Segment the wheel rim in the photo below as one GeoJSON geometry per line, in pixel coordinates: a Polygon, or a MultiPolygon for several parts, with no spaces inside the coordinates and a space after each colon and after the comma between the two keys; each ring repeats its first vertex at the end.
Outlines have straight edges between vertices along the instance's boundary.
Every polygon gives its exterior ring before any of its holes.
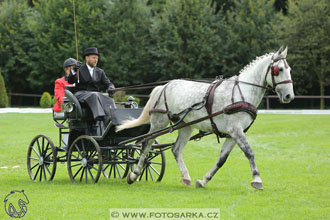
{"type": "MultiPolygon", "coordinates": [[[[158,149],[151,149],[147,157],[146,157],[144,166],[141,171],[141,175],[139,177],[137,181],[145,180],[148,181],[150,180],[154,182],[159,182],[162,180],[165,170],[165,156],[164,152],[158,149]]],[[[141,153],[141,149],[132,149],[131,153],[131,157],[135,159],[136,163],[130,165],[130,169],[132,172],[135,168],[137,163],[138,163],[141,153]]]]}
{"type": "Polygon", "coordinates": [[[31,142],[28,149],[27,158],[27,166],[29,175],[32,181],[51,181],[54,177],[56,170],[56,153],[55,148],[53,143],[49,137],[44,135],[37,135],[31,142]]]}
{"type": "Polygon", "coordinates": [[[67,163],[68,171],[70,178],[72,182],[96,183],[99,179],[102,168],[102,156],[100,148],[98,144],[92,137],[83,135],[77,138],[72,144],[69,149],[67,156],[67,163]]]}
{"type": "Polygon", "coordinates": [[[127,149],[114,149],[116,150],[111,150],[109,151],[109,155],[107,155],[107,159],[109,157],[108,161],[103,162],[108,164],[103,164],[103,171],[102,169],[103,175],[107,178],[125,178],[127,175],[129,170],[128,169],[127,160],[128,154],[129,154],[127,149]]]}

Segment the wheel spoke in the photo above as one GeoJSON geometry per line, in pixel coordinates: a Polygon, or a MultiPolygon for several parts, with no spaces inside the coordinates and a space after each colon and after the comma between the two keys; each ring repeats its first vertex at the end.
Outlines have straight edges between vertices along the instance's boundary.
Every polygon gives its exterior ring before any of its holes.
{"type": "Polygon", "coordinates": [[[92,166],[88,164],[88,166],[92,168],[97,171],[99,170],[93,166],[92,166]]]}
{"type": "Polygon", "coordinates": [[[122,178],[120,171],[117,165],[115,165],[115,167],[117,170],[119,177],[122,178]]]}
{"type": "Polygon", "coordinates": [[[88,168],[85,168],[85,172],[86,184],[88,183],[88,176],[87,172],[88,168]]]}
{"type": "Polygon", "coordinates": [[[39,161],[39,159],[32,157],[30,157],[28,158],[34,160],[39,161]]]}
{"type": "Polygon", "coordinates": [[[104,167],[102,171],[106,171],[106,170],[110,165],[109,164],[105,167],[104,167]]]}
{"type": "MultiPolygon", "coordinates": [[[[40,158],[40,155],[39,154],[33,146],[32,147],[33,151],[36,153],[39,158],[40,158]]],[[[39,160],[39,159],[38,158],[38,160],[39,160]]]]}
{"type": "Polygon", "coordinates": [[[40,175],[39,178],[40,176],[39,181],[43,180],[42,179],[43,168],[44,167],[40,166],[41,170],[40,173],[40,175]]]}
{"type": "Polygon", "coordinates": [[[84,155],[88,155],[86,153],[85,146],[85,142],[83,140],[85,139],[81,139],[81,144],[84,155]]]}
{"type": "Polygon", "coordinates": [[[116,169],[114,163],[112,166],[114,177],[115,179],[116,177],[116,169]]]}
{"type": "Polygon", "coordinates": [[[109,174],[108,176],[111,177],[111,173],[112,173],[113,166],[111,164],[109,174]]]}
{"type": "Polygon", "coordinates": [[[35,168],[35,167],[39,165],[39,163],[37,163],[31,168],[29,169],[31,170],[35,168]]]}
{"type": "Polygon", "coordinates": [[[81,172],[82,167],[80,167],[73,177],[74,180],[77,175],[78,173],[79,175],[80,170],[81,172]]]}
{"type": "Polygon", "coordinates": [[[45,166],[46,165],[41,166],[43,167],[43,170],[45,181],[47,181],[46,173],[45,169],[46,171],[45,166]]]}
{"type": "Polygon", "coordinates": [[[147,168],[149,172],[151,178],[153,182],[154,180],[154,179],[149,166],[147,168]]]}
{"type": "MultiPolygon", "coordinates": [[[[74,145],[77,150],[78,154],[82,157],[80,158],[83,158],[83,156],[77,144],[74,145]]],[[[79,157],[78,156],[78,158],[79,158],[79,157]]]]}
{"type": "Polygon", "coordinates": [[[157,173],[158,176],[160,176],[160,174],[154,167],[150,165],[149,167],[156,173],[157,173]]]}
{"type": "Polygon", "coordinates": [[[93,182],[95,182],[95,180],[93,176],[91,171],[89,171],[91,170],[87,168],[88,171],[91,177],[93,182]]]}
{"type": "Polygon", "coordinates": [[[50,176],[51,176],[51,173],[48,167],[49,166],[45,166],[50,176]]]}
{"type": "Polygon", "coordinates": [[[71,168],[74,167],[81,165],[81,163],[76,163],[78,164],[68,166],[71,168]]]}
{"type": "Polygon", "coordinates": [[[81,160],[81,158],[79,158],[79,155],[77,156],[72,153],[74,152],[70,152],[68,153],[70,157],[71,156],[78,160],[81,160]]]}
{"type": "Polygon", "coordinates": [[[121,164],[118,164],[118,166],[120,166],[125,172],[126,168],[121,164]]]}
{"type": "Polygon", "coordinates": [[[39,166],[36,173],[34,177],[34,180],[36,180],[36,178],[38,175],[40,168],[40,166],[39,166]]]}
{"type": "Polygon", "coordinates": [[[139,180],[140,182],[142,178],[145,171],[145,169],[143,169],[141,174],[139,178],[139,180]]]}
{"type": "Polygon", "coordinates": [[[50,143],[48,142],[44,153],[46,154],[49,148],[50,143]]]}
{"type": "Polygon", "coordinates": [[[150,164],[158,165],[162,165],[162,163],[158,162],[151,162],[150,160],[150,164]]]}
{"type": "Polygon", "coordinates": [[[45,156],[44,155],[44,147],[45,143],[44,145],[44,139],[46,138],[42,137],[42,143],[41,148],[42,152],[41,150],[41,155],[45,156]]]}
{"type": "Polygon", "coordinates": [[[92,153],[86,158],[88,159],[93,158],[98,155],[96,155],[97,153],[97,151],[92,151],[92,153]]]}
{"type": "MultiPolygon", "coordinates": [[[[42,152],[40,148],[40,146],[39,139],[35,140],[37,141],[38,151],[39,149],[39,154],[43,153],[42,152]]],[[[40,157],[40,156],[39,155],[39,157],[40,157]]]]}
{"type": "Polygon", "coordinates": [[[49,154],[44,157],[44,161],[46,161],[50,156],[51,154],[52,156],[53,152],[50,152],[49,154]]]}
{"type": "Polygon", "coordinates": [[[83,168],[82,173],[80,179],[80,183],[82,181],[85,170],[85,168],[83,168]]]}

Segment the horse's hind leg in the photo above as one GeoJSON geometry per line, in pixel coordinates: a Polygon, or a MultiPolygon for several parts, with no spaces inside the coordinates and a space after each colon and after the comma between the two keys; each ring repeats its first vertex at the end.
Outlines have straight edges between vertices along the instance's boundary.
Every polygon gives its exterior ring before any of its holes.
{"type": "Polygon", "coordinates": [[[196,186],[197,188],[201,187],[205,187],[205,186],[212,178],[215,174],[223,165],[226,161],[229,155],[236,143],[232,138],[227,138],[224,143],[221,150],[220,156],[217,162],[214,166],[209,172],[204,175],[203,180],[197,180],[196,182],[196,186]]]}
{"type": "Polygon", "coordinates": [[[181,182],[182,183],[187,186],[190,186],[191,184],[191,178],[189,174],[188,170],[183,160],[183,153],[184,147],[187,143],[188,142],[190,137],[193,130],[194,129],[190,127],[186,127],[179,130],[179,134],[176,142],[172,149],[172,152],[179,167],[181,174],[182,177],[181,182]]]}
{"type": "Polygon", "coordinates": [[[254,179],[251,183],[251,184],[254,188],[262,190],[263,189],[262,182],[261,177],[260,179],[260,174],[255,163],[254,157],[254,153],[247,141],[247,140],[244,133],[242,129],[237,129],[235,133],[234,131],[231,135],[236,141],[238,145],[248,159],[249,161],[252,173],[252,175],[254,179]]]}
{"type": "MultiPolygon", "coordinates": [[[[142,154],[141,152],[140,158],[136,167],[134,171],[130,172],[128,176],[127,177],[127,182],[130,184],[134,183],[137,179],[138,177],[141,173],[142,168],[143,168],[146,157],[150,151],[153,143],[154,143],[155,139],[149,139],[146,143],[142,143],[144,144],[142,154]]],[[[153,132],[166,126],[169,122],[168,116],[165,114],[159,114],[156,113],[151,115],[150,122],[151,125],[149,133],[153,132]]]]}
{"type": "Polygon", "coordinates": [[[143,149],[144,149],[141,154],[137,165],[134,171],[130,172],[127,177],[127,183],[130,184],[134,183],[137,179],[138,177],[141,173],[142,168],[143,168],[146,157],[151,149],[152,144],[154,141],[154,139],[151,139],[145,143],[143,143],[143,149]]]}

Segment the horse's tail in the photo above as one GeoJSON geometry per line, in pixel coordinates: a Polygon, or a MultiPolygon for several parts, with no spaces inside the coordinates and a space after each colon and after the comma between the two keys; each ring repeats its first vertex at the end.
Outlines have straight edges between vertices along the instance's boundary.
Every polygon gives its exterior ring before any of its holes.
{"type": "Polygon", "coordinates": [[[151,101],[157,92],[158,90],[162,88],[162,86],[159,86],[155,88],[150,95],[150,97],[140,116],[136,119],[130,120],[125,121],[123,124],[116,127],[116,132],[118,132],[125,129],[136,127],[150,120],[150,114],[149,116],[151,101]]]}

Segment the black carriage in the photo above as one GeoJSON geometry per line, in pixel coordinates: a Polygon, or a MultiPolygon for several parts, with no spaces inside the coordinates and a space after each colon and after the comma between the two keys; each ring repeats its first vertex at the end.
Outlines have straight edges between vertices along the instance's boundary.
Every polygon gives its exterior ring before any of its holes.
{"type": "MultiPolygon", "coordinates": [[[[103,122],[96,122],[92,119],[92,115],[88,107],[78,102],[72,91],[73,87],[66,87],[65,93],[64,103],[61,104],[64,111],[63,115],[53,115],[55,125],[59,130],[59,146],[55,146],[53,142],[48,136],[41,134],[33,138],[29,146],[27,156],[27,167],[30,178],[34,181],[50,181],[55,177],[56,167],[58,162],[66,162],[69,176],[72,182],[96,183],[102,174],[107,178],[124,178],[137,164],[142,148],[139,137],[148,133],[150,125],[146,123],[141,126],[121,131],[117,133],[115,129],[117,125],[121,124],[124,120],[136,118],[141,114],[142,109],[138,107],[132,98],[126,102],[117,104],[124,106],[124,108],[111,109],[111,121],[104,125],[103,122]]],[[[138,180],[143,180],[161,181],[165,171],[165,158],[164,151],[174,144],[172,143],[162,145],[156,142],[147,157],[142,174],[138,180]]]]}

